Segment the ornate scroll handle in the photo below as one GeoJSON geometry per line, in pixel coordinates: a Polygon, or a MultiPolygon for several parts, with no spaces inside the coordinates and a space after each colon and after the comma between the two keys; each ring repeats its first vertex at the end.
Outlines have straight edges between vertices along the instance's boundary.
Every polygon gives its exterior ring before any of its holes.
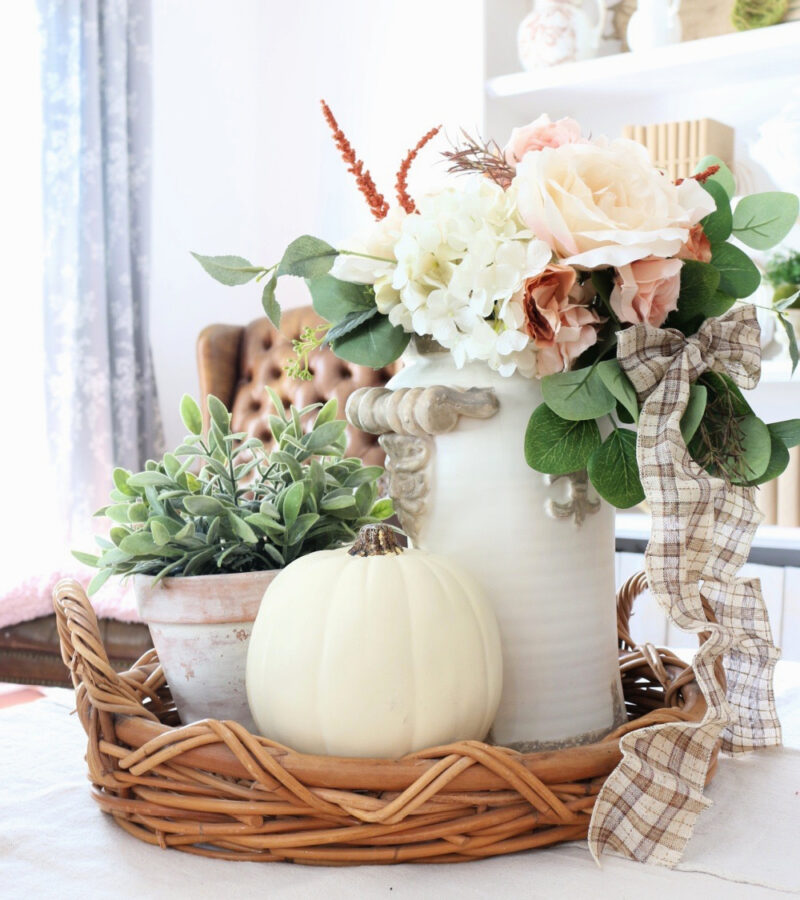
{"type": "Polygon", "coordinates": [[[499,402],[492,388],[459,389],[441,386],[393,389],[374,387],[360,388],[350,395],[346,407],[346,417],[349,423],[363,431],[374,434],[393,434],[423,437],[450,432],[455,428],[461,416],[484,419],[493,417],[499,409],[499,402]]]}

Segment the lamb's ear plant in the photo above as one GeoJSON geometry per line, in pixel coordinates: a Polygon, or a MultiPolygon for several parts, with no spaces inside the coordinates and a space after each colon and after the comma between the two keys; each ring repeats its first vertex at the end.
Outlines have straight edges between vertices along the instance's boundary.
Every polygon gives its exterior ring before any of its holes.
{"type": "Polygon", "coordinates": [[[203,434],[201,409],[189,395],[184,396],[179,411],[189,434],[178,448],[158,461],[148,460],[143,471],[135,474],[121,468],[114,469],[111,503],[96,513],[112,521],[108,539],[96,537],[101,554],[73,553],[78,560],[100,570],[88,587],[91,595],[112,575],[150,574],[158,577],[235,573],[281,568],[303,554],[344,545],[354,539],[361,526],[383,520],[393,513],[391,500],[378,498],[377,482],[384,470],[378,466],[365,466],[359,458],[344,458],[346,422],[337,419],[337,400],[286,411],[275,392],[269,391],[277,413],[269,418],[277,446],[268,455],[261,441],[244,433],[231,433],[229,412],[217,397],[208,396],[209,430],[203,434]],[[316,412],[308,431],[302,424],[316,412]]]}

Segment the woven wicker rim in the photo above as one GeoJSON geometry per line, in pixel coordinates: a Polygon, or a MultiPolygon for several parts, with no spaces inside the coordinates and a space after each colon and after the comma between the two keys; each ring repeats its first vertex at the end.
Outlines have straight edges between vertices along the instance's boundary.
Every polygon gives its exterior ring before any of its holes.
{"type": "Polygon", "coordinates": [[[236,722],[207,720],[181,727],[154,649],[143,656],[130,671],[119,674],[109,664],[92,607],[78,582],[64,580],[55,587],[54,600],[63,659],[72,673],[78,714],[88,737],[87,763],[95,801],[126,831],[145,842],[210,857],[255,861],[287,860],[316,864],[467,861],[585,837],[596,794],[620,759],[619,738],[631,730],[658,723],[701,720],[706,708],[691,668],[669,651],[649,644],[635,648],[628,627],[634,600],[647,586],[643,573],[625,583],[617,598],[620,667],[629,721],[598,743],[563,750],[525,754],[471,740],[428,749],[397,760],[374,760],[304,755],[248,731],[236,722]]]}

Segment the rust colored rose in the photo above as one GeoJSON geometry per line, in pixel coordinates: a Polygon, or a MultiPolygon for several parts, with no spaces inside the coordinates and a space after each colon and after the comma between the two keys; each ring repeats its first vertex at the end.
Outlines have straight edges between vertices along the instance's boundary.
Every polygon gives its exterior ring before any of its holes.
{"type": "Polygon", "coordinates": [[[676,256],[681,259],[689,259],[699,261],[705,263],[710,263],[712,255],[710,241],[703,230],[702,225],[698,223],[690,229],[688,240],[682,246],[676,256]]]}
{"type": "Polygon", "coordinates": [[[585,291],[577,282],[575,270],[568,266],[549,265],[543,272],[527,281],[523,288],[522,302],[525,315],[525,326],[537,351],[537,376],[542,376],[568,370],[574,360],[597,341],[597,328],[603,321],[595,311],[588,308],[592,293],[585,291]]]}

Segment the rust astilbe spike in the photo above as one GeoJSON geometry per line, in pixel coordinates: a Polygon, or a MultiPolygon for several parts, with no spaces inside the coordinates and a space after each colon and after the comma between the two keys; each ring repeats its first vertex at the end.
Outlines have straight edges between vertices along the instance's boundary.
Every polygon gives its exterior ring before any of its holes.
{"type": "MultiPolygon", "coordinates": [[[[715,174],[720,169],[720,165],[714,164],[701,172],[690,177],[702,184],[709,178],[715,174]]],[[[676,186],[681,184],[686,179],[680,178],[674,182],[676,186]]]]}
{"type": "Polygon", "coordinates": [[[382,194],[379,193],[371,176],[364,168],[363,162],[357,158],[354,150],[338,124],[329,106],[324,99],[320,101],[324,116],[331,130],[335,144],[345,162],[348,166],[348,170],[355,175],[358,187],[365,198],[374,217],[378,220],[385,218],[389,210],[389,206],[382,194]]]}
{"type": "Polygon", "coordinates": [[[402,163],[397,173],[396,184],[396,194],[401,207],[409,214],[416,212],[416,207],[414,202],[408,192],[407,179],[409,169],[421,149],[438,134],[442,126],[438,125],[427,132],[408,153],[402,163]]]}

